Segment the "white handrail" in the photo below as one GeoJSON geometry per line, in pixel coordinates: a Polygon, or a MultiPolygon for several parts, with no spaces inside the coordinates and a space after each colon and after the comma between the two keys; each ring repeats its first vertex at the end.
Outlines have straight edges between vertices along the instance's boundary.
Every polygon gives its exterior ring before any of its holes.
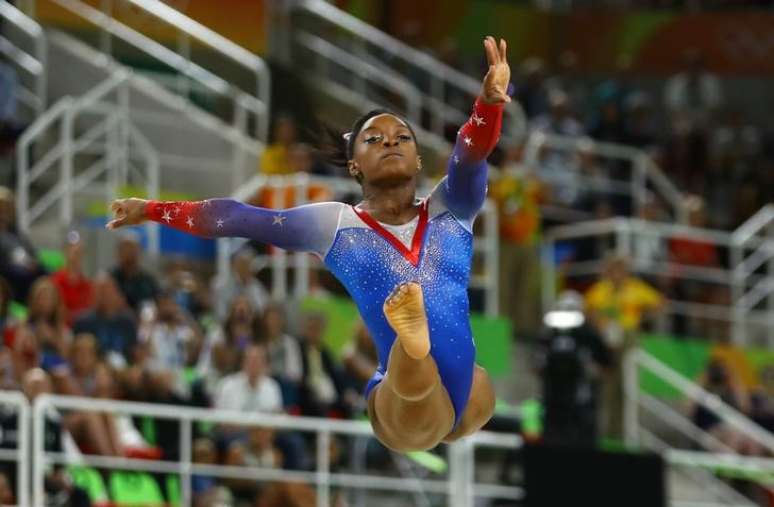
{"type": "MultiPolygon", "coordinates": [[[[626,362],[625,376],[634,379],[639,378],[639,367],[657,375],[662,380],[678,390],[696,403],[703,406],[714,413],[727,424],[736,430],[746,435],[770,452],[774,452],[774,436],[763,428],[707,390],[683,376],[665,364],[646,352],[641,350],[630,351],[630,357],[626,362]]],[[[697,435],[696,440],[701,442],[701,435],[697,435]]],[[[637,385],[634,381],[630,381],[626,384],[637,385]]],[[[632,423],[638,424],[635,419],[632,423]]]]}
{"type": "Polygon", "coordinates": [[[547,147],[562,151],[578,151],[582,149],[589,150],[596,155],[607,158],[629,160],[632,164],[632,196],[636,206],[642,206],[645,201],[643,197],[647,190],[648,179],[671,207],[677,220],[683,223],[687,218],[683,196],[677,188],[653,161],[643,150],[629,146],[591,140],[587,138],[565,136],[538,131],[530,134],[525,152],[525,160],[528,165],[536,168],[540,167],[540,154],[543,148],[547,147]]]}
{"type": "Polygon", "coordinates": [[[0,18],[14,25],[32,39],[33,53],[29,53],[18,47],[5,37],[0,36],[0,52],[6,55],[15,63],[26,72],[31,75],[34,81],[34,89],[29,90],[24,87],[23,81],[19,83],[18,92],[20,101],[28,105],[34,112],[35,118],[43,113],[47,105],[47,47],[45,33],[40,25],[21,11],[6,1],[0,1],[0,18]]]}
{"type": "MultiPolygon", "coordinates": [[[[425,52],[415,49],[323,0],[302,0],[296,4],[296,8],[313,15],[353,35],[359,44],[368,43],[390,55],[391,59],[405,62],[419,70],[426,73],[429,78],[429,91],[422,94],[428,100],[425,107],[431,116],[431,125],[429,130],[441,136],[447,120],[457,121],[457,117],[464,118],[468,115],[445,100],[445,87],[453,88],[473,97],[480,93],[480,81],[444,63],[425,52]]],[[[514,138],[522,138],[526,131],[526,118],[520,105],[515,102],[506,105],[506,112],[509,116],[509,123],[514,138]]],[[[362,62],[366,59],[358,57],[362,62]]]]}
{"type": "Polygon", "coordinates": [[[29,424],[31,420],[30,409],[27,399],[21,392],[0,390],[0,405],[9,405],[17,408],[17,448],[13,450],[2,450],[2,461],[15,461],[17,472],[17,500],[20,507],[30,506],[30,477],[31,467],[26,466],[26,462],[31,456],[31,437],[29,424]]]}
{"type": "MultiPolygon", "coordinates": [[[[123,0],[142,10],[176,29],[186,38],[193,38],[217,52],[249,73],[255,78],[255,90],[248,92],[244,91],[238,86],[192,62],[188,56],[172,50],[113,18],[110,13],[96,8],[81,0],[52,0],[61,6],[93,24],[104,33],[117,37],[201,84],[214,92],[232,98],[237,110],[248,111],[256,116],[257,132],[257,139],[265,142],[268,137],[268,118],[271,82],[268,67],[262,59],[176,10],[157,0],[123,0]]],[[[108,10],[108,5],[103,1],[102,9],[108,10]]],[[[106,47],[102,49],[109,53],[110,48],[106,47]]]]}
{"type": "Polygon", "coordinates": [[[181,474],[183,506],[190,505],[190,477],[194,474],[204,474],[218,477],[263,480],[301,481],[316,484],[318,489],[317,505],[326,505],[330,486],[398,491],[426,491],[439,494],[453,493],[457,486],[450,482],[453,475],[469,483],[465,491],[472,495],[487,498],[493,497],[517,499],[524,497],[522,488],[501,486],[490,484],[473,484],[472,465],[475,447],[479,446],[515,449],[523,443],[518,436],[481,432],[451,446],[457,459],[452,459],[450,464],[452,472],[446,480],[417,480],[409,482],[402,479],[372,475],[360,475],[328,472],[330,435],[334,433],[372,438],[373,434],[369,423],[260,413],[250,413],[110,400],[52,395],[40,395],[35,401],[33,409],[34,505],[44,505],[43,476],[46,463],[67,463],[66,457],[60,454],[47,452],[44,447],[45,414],[51,409],[89,411],[94,411],[169,419],[180,421],[182,430],[180,442],[181,460],[177,462],[90,456],[83,456],[83,464],[110,469],[124,469],[181,474]],[[245,426],[260,426],[315,433],[318,438],[317,471],[307,472],[199,464],[191,463],[191,425],[194,421],[245,426]]]}

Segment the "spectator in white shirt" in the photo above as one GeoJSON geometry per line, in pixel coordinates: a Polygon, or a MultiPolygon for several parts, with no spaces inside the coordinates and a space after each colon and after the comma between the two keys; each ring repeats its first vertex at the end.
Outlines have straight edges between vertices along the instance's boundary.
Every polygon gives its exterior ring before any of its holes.
{"type": "Polygon", "coordinates": [[[718,78],[707,70],[703,56],[700,51],[693,49],[684,53],[685,70],[672,77],[666,82],[664,94],[665,104],[671,113],[682,115],[695,127],[701,126],[705,122],[710,119],[710,115],[721,107],[723,103],[723,96],[721,84],[718,78]]]}
{"type": "Polygon", "coordinates": [[[263,315],[263,332],[259,340],[266,344],[269,357],[270,369],[270,374],[280,382],[286,407],[298,404],[300,384],[303,376],[303,366],[301,350],[299,340],[285,332],[285,316],[284,309],[278,305],[269,305],[263,315]]]}
{"type": "Polygon", "coordinates": [[[282,399],[280,387],[276,381],[268,376],[267,352],[265,346],[258,344],[250,344],[245,348],[241,371],[224,378],[219,385],[215,397],[215,408],[222,410],[249,412],[260,412],[277,413],[282,412],[282,399]]]}

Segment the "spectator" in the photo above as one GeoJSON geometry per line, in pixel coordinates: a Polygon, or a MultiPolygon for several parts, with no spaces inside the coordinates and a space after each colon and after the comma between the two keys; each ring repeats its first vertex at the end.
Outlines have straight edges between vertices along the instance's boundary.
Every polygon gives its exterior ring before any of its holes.
{"type": "Polygon", "coordinates": [[[691,130],[704,127],[713,115],[723,104],[723,93],[719,79],[707,70],[703,54],[698,50],[692,49],[685,52],[683,56],[684,70],[670,78],[666,83],[664,91],[664,99],[667,109],[674,115],[683,116],[689,122],[691,130]]]}
{"type": "Polygon", "coordinates": [[[65,261],[64,267],[52,275],[52,280],[58,288],[66,310],[67,325],[72,325],[78,314],[92,307],[94,300],[94,291],[92,282],[83,274],[82,263],[83,252],[80,234],[72,230],[67,236],[64,247],[65,261]]]}
{"type": "Polygon", "coordinates": [[[581,123],[573,117],[569,102],[569,99],[565,92],[554,90],[549,95],[549,103],[550,107],[549,112],[535,117],[531,121],[531,131],[572,137],[578,137],[584,135],[584,129],[581,123]]]}
{"type": "Polygon", "coordinates": [[[171,292],[165,290],[158,293],[156,299],[156,314],[154,319],[142,324],[139,333],[141,356],[140,363],[152,371],[170,370],[181,375],[182,382],[182,370],[189,363],[188,350],[190,346],[189,342],[202,343],[199,327],[184,310],[180,308],[171,292]]]}
{"type": "Polygon", "coordinates": [[[623,431],[623,387],[622,368],[623,360],[629,350],[635,347],[642,322],[647,314],[658,311],[663,306],[663,298],[660,293],[643,281],[629,274],[628,261],[621,257],[613,257],[608,260],[605,274],[586,292],[586,305],[587,313],[592,322],[602,334],[612,353],[611,369],[605,380],[604,391],[604,406],[605,430],[608,437],[621,438],[623,431]]]}
{"type": "Polygon", "coordinates": [[[304,373],[301,348],[298,340],[287,333],[285,327],[285,315],[284,310],[279,304],[274,304],[267,307],[263,316],[263,332],[260,338],[268,350],[271,375],[278,380],[283,391],[283,398],[287,407],[295,405],[299,402],[301,384],[304,373]]]}
{"type": "MultiPolygon", "coordinates": [[[[275,433],[274,429],[257,427],[249,429],[247,438],[245,442],[235,442],[230,445],[224,459],[224,465],[268,469],[281,469],[283,465],[283,457],[281,452],[275,444],[275,433]]],[[[261,484],[251,480],[232,479],[227,481],[228,486],[235,494],[237,498],[253,504],[262,489],[261,484]]]]}
{"type": "Polygon", "coordinates": [[[242,354],[248,345],[255,342],[258,336],[258,329],[261,323],[246,294],[236,296],[232,301],[229,312],[223,325],[215,328],[208,334],[206,343],[199,359],[198,371],[204,379],[206,392],[212,396],[219,381],[225,376],[238,371],[242,354]]]}
{"type": "Polygon", "coordinates": [[[226,377],[219,384],[215,398],[215,407],[220,410],[255,412],[278,413],[282,411],[282,399],[280,387],[276,381],[268,376],[267,352],[265,346],[258,344],[249,344],[245,350],[243,358],[241,371],[226,377]]]}
{"type": "Polygon", "coordinates": [[[552,444],[594,447],[597,443],[598,389],[597,381],[602,370],[611,364],[610,351],[597,330],[586,320],[583,309],[583,299],[578,293],[567,291],[561,295],[554,309],[545,315],[545,327],[537,344],[537,366],[543,380],[543,404],[545,408],[544,440],[552,444]]]}
{"type": "Polygon", "coordinates": [[[578,66],[578,56],[574,51],[568,50],[564,50],[559,56],[557,69],[553,76],[547,80],[546,86],[549,91],[555,90],[565,92],[569,99],[570,106],[576,117],[585,119],[587,111],[583,109],[588,102],[587,97],[588,93],[586,88],[583,84],[578,66]]]}
{"type": "MultiPolygon", "coordinates": [[[[233,505],[233,500],[231,492],[226,488],[219,485],[217,479],[214,477],[206,475],[194,474],[191,479],[191,485],[194,501],[194,507],[209,507],[214,505],[223,506],[229,506],[233,505]]],[[[205,438],[201,438],[194,441],[192,448],[192,461],[197,464],[208,465],[217,465],[217,450],[214,444],[211,440],[205,438]]]]}
{"type": "Polygon", "coordinates": [[[269,297],[264,287],[253,274],[253,267],[254,256],[251,250],[243,249],[232,255],[230,276],[217,280],[213,288],[216,301],[216,315],[220,320],[225,319],[235,297],[239,295],[245,295],[248,299],[253,310],[259,312],[263,311],[269,301],[269,297]]]}
{"type": "Polygon", "coordinates": [[[23,376],[30,370],[39,367],[41,360],[40,343],[32,329],[26,323],[19,323],[14,327],[12,340],[8,349],[4,349],[0,357],[0,387],[5,390],[21,390],[23,376]]]}
{"type": "Polygon", "coordinates": [[[10,309],[12,294],[11,288],[3,278],[0,278],[0,337],[1,343],[5,343],[9,336],[6,330],[10,331],[12,326],[12,318],[10,314],[10,309]]]}
{"type": "Polygon", "coordinates": [[[548,91],[545,81],[545,64],[540,58],[532,57],[525,60],[520,67],[521,81],[521,85],[517,87],[513,98],[522,106],[528,119],[531,119],[544,114],[548,111],[548,91]]]}
{"type": "Polygon", "coordinates": [[[348,414],[349,410],[344,406],[343,397],[345,386],[341,372],[330,351],[323,341],[324,334],[327,323],[324,314],[312,313],[305,316],[301,342],[303,369],[301,405],[303,414],[313,416],[329,416],[333,410],[338,411],[340,416],[348,414]]]}
{"type": "Polygon", "coordinates": [[[35,282],[29,292],[27,323],[39,339],[42,353],[42,361],[41,366],[48,371],[55,369],[65,364],[72,338],[71,332],[66,323],[66,310],[57,287],[49,277],[42,277],[35,282]]]}
{"type": "MultiPolygon", "coordinates": [[[[714,437],[720,445],[710,444],[707,450],[713,452],[726,452],[730,448],[732,452],[747,455],[759,455],[761,450],[758,444],[725,422],[713,411],[702,404],[695,404],[692,409],[692,417],[694,424],[714,437]]],[[[713,359],[708,365],[699,382],[701,386],[711,393],[719,397],[722,401],[746,415],[751,415],[751,403],[749,394],[735,374],[724,361],[713,359]]]]}
{"type": "Polygon", "coordinates": [[[37,259],[37,253],[31,242],[16,229],[15,201],[13,193],[5,187],[0,187],[0,277],[5,278],[13,290],[13,298],[18,301],[26,301],[28,297],[28,292],[31,286],[37,278],[45,274],[43,269],[37,259]]]}
{"type": "Polygon", "coordinates": [[[290,116],[284,115],[279,115],[275,121],[274,127],[272,131],[272,141],[265,149],[261,158],[260,165],[260,171],[265,174],[274,175],[290,174],[292,170],[289,156],[289,152],[293,146],[297,143],[297,131],[295,122],[290,116]]]}
{"type": "Polygon", "coordinates": [[[111,276],[104,273],[97,276],[94,283],[95,304],[94,308],[85,312],[75,321],[73,328],[74,333],[87,333],[96,336],[100,356],[104,358],[112,365],[121,367],[134,361],[135,348],[137,343],[137,327],[133,316],[129,310],[117,285],[111,276]]]}
{"type": "Polygon", "coordinates": [[[144,303],[152,303],[158,292],[158,285],[155,277],[143,269],[141,265],[141,248],[137,235],[132,231],[124,231],[119,240],[117,250],[117,265],[112,269],[111,273],[125,299],[133,311],[138,315],[144,303]]]}
{"type": "Polygon", "coordinates": [[[369,382],[378,366],[378,357],[375,345],[365,324],[359,320],[355,334],[349,345],[344,350],[342,356],[342,361],[346,372],[352,380],[352,383],[356,385],[360,393],[364,393],[368,382],[369,382]]]}
{"type": "Polygon", "coordinates": [[[494,179],[491,189],[491,195],[497,203],[500,231],[500,294],[500,313],[510,319],[516,336],[535,336],[539,328],[539,273],[540,259],[539,248],[541,220],[540,207],[544,192],[541,183],[529,169],[518,163],[514,163],[505,167],[494,179]]]}

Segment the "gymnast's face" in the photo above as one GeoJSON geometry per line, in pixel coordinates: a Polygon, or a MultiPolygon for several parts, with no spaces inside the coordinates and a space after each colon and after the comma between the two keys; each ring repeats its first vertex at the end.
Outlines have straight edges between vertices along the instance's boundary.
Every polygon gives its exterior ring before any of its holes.
{"type": "Polygon", "coordinates": [[[362,175],[362,183],[375,184],[394,184],[413,179],[421,166],[421,162],[418,156],[416,142],[412,133],[405,122],[391,114],[380,114],[366,121],[354,142],[353,158],[349,163],[349,172],[354,176],[362,175]]]}

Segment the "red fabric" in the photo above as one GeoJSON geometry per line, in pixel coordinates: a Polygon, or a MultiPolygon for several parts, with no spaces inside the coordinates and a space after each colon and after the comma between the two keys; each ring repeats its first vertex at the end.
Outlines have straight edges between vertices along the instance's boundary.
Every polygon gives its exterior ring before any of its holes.
{"type": "Polygon", "coordinates": [[[91,308],[94,302],[93,283],[87,278],[79,275],[74,279],[63,269],[53,274],[51,278],[54,283],[58,288],[67,311],[67,315],[68,325],[70,325],[79,312],[91,308]]]}
{"type": "Polygon", "coordinates": [[[504,104],[488,104],[477,98],[471,117],[460,129],[458,133],[458,146],[463,147],[462,157],[472,160],[482,160],[486,159],[499,141],[501,129],[504,104]]]}
{"type": "Polygon", "coordinates": [[[717,265],[718,261],[716,247],[709,243],[694,239],[684,238],[675,238],[670,241],[670,251],[675,261],[681,264],[694,266],[709,267],[717,265]]]}
{"type": "Polygon", "coordinates": [[[412,240],[412,246],[411,251],[407,249],[404,244],[365,211],[352,206],[355,213],[372,229],[390,243],[410,262],[416,267],[419,263],[423,238],[428,220],[427,199],[420,206],[419,221],[412,240]]]}

